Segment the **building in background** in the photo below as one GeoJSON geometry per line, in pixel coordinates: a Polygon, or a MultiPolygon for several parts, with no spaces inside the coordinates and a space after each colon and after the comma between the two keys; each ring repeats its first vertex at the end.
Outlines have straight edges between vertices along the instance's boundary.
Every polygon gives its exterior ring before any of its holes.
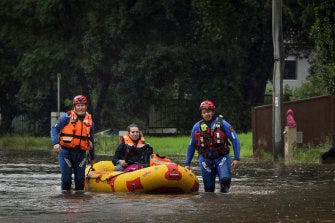
{"type": "Polygon", "coordinates": [[[308,76],[309,74],[310,63],[309,63],[307,58],[298,58],[295,56],[288,56],[285,60],[285,65],[283,77],[283,87],[288,86],[292,88],[300,87],[304,82],[308,76]]]}

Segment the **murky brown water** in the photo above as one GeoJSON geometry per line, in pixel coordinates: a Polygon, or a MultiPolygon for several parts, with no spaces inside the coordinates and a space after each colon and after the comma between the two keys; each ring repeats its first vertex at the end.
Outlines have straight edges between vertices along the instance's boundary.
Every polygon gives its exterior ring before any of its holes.
{"type": "Polygon", "coordinates": [[[217,189],[216,193],[204,193],[202,182],[199,193],[180,195],[156,195],[125,193],[108,194],[87,192],[77,192],[63,193],[60,189],[60,176],[55,155],[51,153],[33,152],[22,153],[13,151],[9,152],[0,151],[0,222],[128,222],[258,222],[335,222],[335,165],[288,165],[268,163],[242,163],[240,169],[233,172],[232,188],[229,194],[221,194],[217,189]]]}

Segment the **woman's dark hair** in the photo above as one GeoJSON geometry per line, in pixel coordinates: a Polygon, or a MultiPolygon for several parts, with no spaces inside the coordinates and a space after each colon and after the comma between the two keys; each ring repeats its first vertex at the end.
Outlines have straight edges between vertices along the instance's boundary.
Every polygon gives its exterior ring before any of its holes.
{"type": "Polygon", "coordinates": [[[139,130],[139,126],[137,124],[133,123],[131,124],[127,127],[127,131],[130,132],[130,128],[137,127],[139,130]]]}

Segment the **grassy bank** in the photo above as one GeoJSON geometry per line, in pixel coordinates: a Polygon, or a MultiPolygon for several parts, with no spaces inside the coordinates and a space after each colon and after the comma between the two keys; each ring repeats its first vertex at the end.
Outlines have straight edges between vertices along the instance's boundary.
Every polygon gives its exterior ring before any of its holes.
{"type": "MultiPolygon", "coordinates": [[[[156,153],[173,158],[177,157],[184,158],[189,140],[189,136],[158,137],[146,136],[146,142],[150,144],[154,149],[154,153],[156,153]]],[[[0,136],[0,150],[40,150],[51,151],[51,141],[49,137],[12,136],[0,136]]],[[[307,146],[303,148],[297,148],[294,152],[294,163],[319,163],[319,154],[328,146],[324,145],[318,146],[307,146]]],[[[98,136],[97,135],[95,145],[97,155],[105,155],[110,156],[114,155],[115,150],[118,144],[118,136],[98,136]]],[[[244,133],[239,135],[241,146],[241,153],[240,151],[241,160],[246,160],[250,161],[254,159],[252,145],[252,137],[251,133],[244,133]]],[[[271,161],[274,157],[270,154],[262,153],[256,159],[266,160],[271,161]]]]}

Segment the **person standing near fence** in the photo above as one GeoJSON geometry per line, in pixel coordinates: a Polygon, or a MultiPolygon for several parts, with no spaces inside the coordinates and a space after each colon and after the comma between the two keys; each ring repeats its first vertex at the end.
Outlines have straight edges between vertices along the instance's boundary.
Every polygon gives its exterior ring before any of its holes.
{"type": "Polygon", "coordinates": [[[82,95],[76,95],[73,100],[73,109],[62,115],[56,124],[51,127],[51,138],[54,151],[58,154],[58,158],[61,174],[61,190],[70,190],[72,182],[72,173],[74,173],[75,190],[83,190],[85,181],[85,172],[86,164],[89,157],[89,163],[93,166],[95,158],[94,143],[94,124],[91,116],[87,111],[88,99],[82,95]],[[86,153],[89,150],[89,156],[88,158],[86,153]]]}
{"type": "Polygon", "coordinates": [[[215,192],[215,181],[216,175],[218,175],[220,186],[220,191],[226,194],[229,190],[231,182],[231,165],[234,169],[239,167],[240,151],[240,143],[237,135],[231,125],[220,116],[216,117],[215,114],[215,105],[211,100],[206,100],[200,103],[199,111],[200,109],[202,119],[193,126],[189,146],[188,144],[186,159],[184,164],[187,169],[190,169],[190,164],[196,149],[199,155],[199,165],[203,180],[205,192],[215,192]],[[232,163],[229,153],[229,139],[233,145],[234,154],[234,158],[232,163]]]}

